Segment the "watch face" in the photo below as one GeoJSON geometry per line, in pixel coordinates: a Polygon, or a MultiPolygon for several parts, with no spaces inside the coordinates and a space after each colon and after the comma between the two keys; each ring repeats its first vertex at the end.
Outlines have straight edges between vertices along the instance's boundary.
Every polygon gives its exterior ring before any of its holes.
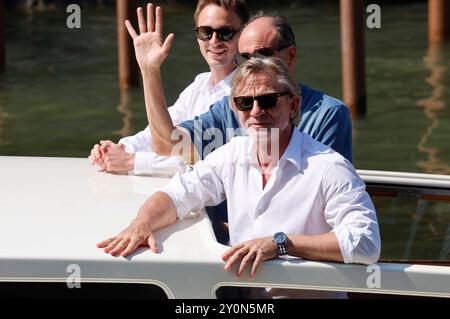
{"type": "Polygon", "coordinates": [[[276,244],[284,244],[286,242],[287,238],[286,234],[282,232],[279,232],[274,235],[273,240],[276,244]]]}

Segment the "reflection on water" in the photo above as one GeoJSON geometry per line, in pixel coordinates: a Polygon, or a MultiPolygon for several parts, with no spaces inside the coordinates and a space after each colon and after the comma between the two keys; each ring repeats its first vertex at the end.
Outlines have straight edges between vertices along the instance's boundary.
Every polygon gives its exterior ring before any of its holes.
{"type": "Polygon", "coordinates": [[[7,122],[8,114],[2,110],[1,105],[0,107],[0,147],[3,146],[8,145],[9,142],[8,141],[6,135],[7,131],[6,130],[6,126],[7,122]]]}
{"type": "Polygon", "coordinates": [[[122,128],[118,130],[113,132],[113,134],[115,134],[121,137],[130,136],[133,132],[131,119],[132,121],[132,112],[130,109],[130,92],[129,90],[121,89],[120,92],[120,102],[117,109],[119,113],[123,114],[122,123],[122,128]]]}
{"type": "Polygon", "coordinates": [[[2,107],[3,102],[5,99],[3,96],[4,88],[2,78],[0,74],[0,147],[8,145],[7,133],[7,125],[8,117],[9,117],[8,113],[3,110],[3,105],[2,107]]]}
{"type": "Polygon", "coordinates": [[[26,0],[23,4],[23,9],[28,13],[39,12],[43,12],[49,10],[55,10],[56,7],[55,4],[47,4],[42,0],[26,0]]]}
{"type": "Polygon", "coordinates": [[[450,76],[448,55],[445,54],[450,48],[449,46],[440,44],[431,44],[428,50],[427,54],[424,58],[424,64],[431,72],[430,76],[425,80],[432,88],[431,97],[417,101],[417,105],[424,108],[424,113],[431,123],[423,135],[417,147],[419,152],[426,154],[427,159],[417,161],[417,166],[421,168],[427,173],[446,174],[450,174],[450,166],[439,158],[440,149],[437,147],[428,146],[428,142],[432,136],[434,130],[438,127],[440,118],[443,110],[448,106],[444,99],[446,90],[448,90],[448,83],[444,83],[450,76]]]}

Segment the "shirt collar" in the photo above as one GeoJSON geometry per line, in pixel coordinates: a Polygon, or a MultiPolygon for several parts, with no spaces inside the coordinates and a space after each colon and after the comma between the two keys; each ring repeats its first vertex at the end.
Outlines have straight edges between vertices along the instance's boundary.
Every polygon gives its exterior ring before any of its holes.
{"type": "Polygon", "coordinates": [[[279,162],[284,161],[288,161],[295,165],[300,172],[301,168],[302,148],[302,144],[303,140],[302,138],[302,134],[298,129],[294,128],[291,137],[290,141],[287,148],[284,153],[279,162]]]}
{"type": "Polygon", "coordinates": [[[224,91],[229,95],[231,91],[231,83],[235,73],[237,69],[235,69],[228,75],[225,78],[215,85],[214,85],[212,81],[212,77],[210,76],[209,80],[208,87],[211,92],[217,92],[224,91]]]}
{"type": "MultiPolygon", "coordinates": [[[[302,134],[297,128],[294,128],[288,146],[279,161],[278,166],[283,162],[288,161],[292,163],[299,171],[301,170],[302,146],[303,141],[302,134]]],[[[247,161],[254,166],[258,167],[258,162],[256,152],[256,142],[250,137],[248,137],[249,141],[248,146],[246,151],[247,153],[247,161]]]]}

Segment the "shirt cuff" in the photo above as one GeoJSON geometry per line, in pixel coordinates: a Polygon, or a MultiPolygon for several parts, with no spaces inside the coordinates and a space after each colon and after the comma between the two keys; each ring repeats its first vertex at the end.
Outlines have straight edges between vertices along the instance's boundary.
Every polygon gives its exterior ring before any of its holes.
{"type": "Polygon", "coordinates": [[[341,253],[343,257],[344,263],[348,264],[353,262],[352,253],[354,249],[355,245],[355,241],[357,242],[350,231],[345,227],[340,227],[338,226],[331,231],[335,233],[335,234],[337,238],[339,246],[340,246],[341,253]]]}
{"type": "Polygon", "coordinates": [[[135,152],[134,175],[147,175],[167,177],[171,177],[177,173],[183,173],[187,171],[188,167],[181,157],[175,156],[160,156],[153,152],[135,152]]]}
{"type": "Polygon", "coordinates": [[[190,210],[184,205],[183,196],[186,192],[182,185],[184,185],[180,181],[180,177],[178,173],[172,179],[170,183],[159,191],[166,193],[171,199],[176,209],[178,219],[181,220],[188,215],[190,210]]]}
{"type": "Polygon", "coordinates": [[[136,151],[133,145],[127,141],[127,138],[122,138],[116,143],[119,144],[123,144],[125,147],[125,152],[130,153],[135,153],[136,151]]]}
{"type": "Polygon", "coordinates": [[[360,231],[351,231],[351,228],[344,226],[338,226],[332,230],[336,235],[341,251],[345,263],[372,264],[377,262],[380,256],[380,244],[377,240],[376,236],[372,236],[369,229],[365,233],[360,231]]]}
{"type": "Polygon", "coordinates": [[[134,173],[143,172],[147,171],[152,167],[151,163],[155,160],[156,154],[152,152],[136,152],[135,154],[134,169],[134,173]]]}

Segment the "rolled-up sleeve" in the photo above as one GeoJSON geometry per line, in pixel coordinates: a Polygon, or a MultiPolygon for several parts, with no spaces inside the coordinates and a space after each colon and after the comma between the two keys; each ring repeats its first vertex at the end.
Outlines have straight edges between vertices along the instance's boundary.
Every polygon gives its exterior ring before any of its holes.
{"type": "Polygon", "coordinates": [[[209,156],[203,161],[196,163],[193,170],[187,173],[181,175],[177,174],[173,177],[168,185],[161,190],[167,194],[172,200],[177,210],[177,215],[179,219],[183,219],[189,212],[196,211],[205,206],[214,206],[219,204],[226,199],[223,183],[219,168],[220,164],[216,162],[220,160],[220,156],[209,156]]]}
{"type": "Polygon", "coordinates": [[[369,264],[376,263],[380,256],[381,246],[381,242],[377,218],[374,206],[365,188],[365,184],[356,173],[352,165],[347,160],[341,159],[330,164],[325,173],[323,184],[323,192],[325,199],[325,217],[328,224],[332,227],[332,231],[336,234],[343,257],[345,263],[356,263],[369,264]]]}

